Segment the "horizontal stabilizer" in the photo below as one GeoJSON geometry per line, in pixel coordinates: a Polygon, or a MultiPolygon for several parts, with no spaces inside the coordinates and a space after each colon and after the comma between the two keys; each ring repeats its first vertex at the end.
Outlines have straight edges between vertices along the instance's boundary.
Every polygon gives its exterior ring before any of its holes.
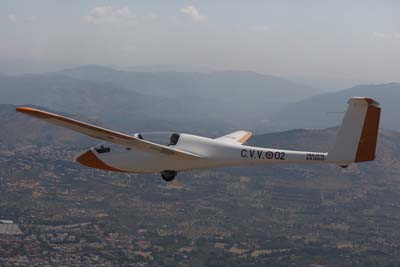
{"type": "Polygon", "coordinates": [[[216,140],[227,143],[236,144],[244,144],[252,135],[252,133],[248,131],[240,130],[242,131],[237,131],[229,134],[227,135],[222,136],[215,139],[216,140]]]}

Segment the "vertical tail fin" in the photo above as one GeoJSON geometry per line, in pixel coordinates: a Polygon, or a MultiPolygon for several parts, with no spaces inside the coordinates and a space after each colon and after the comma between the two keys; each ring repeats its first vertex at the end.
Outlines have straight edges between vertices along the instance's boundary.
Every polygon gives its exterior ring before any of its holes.
{"type": "Polygon", "coordinates": [[[371,161],[375,159],[375,153],[379,126],[380,114],[380,110],[379,103],[370,98],[358,97],[354,97],[349,100],[349,106],[347,110],[338,133],[335,144],[329,153],[328,152],[327,160],[336,163],[341,166],[345,167],[354,162],[358,162],[371,161]]]}

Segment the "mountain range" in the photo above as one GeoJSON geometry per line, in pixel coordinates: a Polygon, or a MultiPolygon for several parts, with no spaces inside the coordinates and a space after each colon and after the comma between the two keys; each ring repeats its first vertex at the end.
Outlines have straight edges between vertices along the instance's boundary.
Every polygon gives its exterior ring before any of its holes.
{"type": "Polygon", "coordinates": [[[36,105],[63,112],[80,115],[99,120],[116,129],[127,131],[157,131],[180,130],[205,132],[203,129],[219,130],[231,127],[217,116],[210,116],[204,111],[191,109],[189,104],[179,100],[155,96],[151,96],[123,89],[111,83],[102,83],[76,79],[58,74],[48,74],[46,75],[0,76],[0,103],[19,105],[36,105]]]}
{"type": "Polygon", "coordinates": [[[355,96],[368,97],[372,98],[379,102],[382,108],[381,121],[380,127],[395,130],[400,130],[400,122],[396,114],[400,114],[400,105],[397,103],[400,98],[400,83],[389,83],[387,84],[365,85],[361,85],[335,92],[316,95],[288,105],[272,116],[268,125],[260,126],[258,129],[259,132],[267,131],[271,129],[275,129],[280,130],[302,128],[314,129],[332,127],[340,124],[345,111],[347,107],[347,103],[348,99],[355,96]]]}
{"type": "Polygon", "coordinates": [[[178,100],[191,107],[184,112],[198,111],[214,118],[218,113],[219,117],[233,125],[241,125],[251,129],[260,121],[268,119],[269,115],[287,104],[307,97],[316,94],[318,90],[279,77],[247,71],[220,71],[204,73],[194,72],[181,72],[171,71],[153,72],[124,71],[96,65],[89,65],[71,69],[60,72],[64,75],[78,79],[114,84],[131,91],[139,92],[143,94],[178,100]]]}
{"type": "Polygon", "coordinates": [[[251,129],[282,106],[315,93],[315,90],[277,77],[248,72],[235,71],[203,73],[181,72],[138,72],[117,70],[107,67],[89,65],[57,72],[14,76],[0,75],[0,103],[20,105],[24,104],[41,106],[60,111],[78,114],[100,120],[114,127],[128,131],[181,131],[214,134],[220,134],[243,128],[251,129]]]}
{"type": "Polygon", "coordinates": [[[396,116],[400,111],[397,101],[400,97],[400,84],[396,83],[355,86],[351,88],[330,93],[317,94],[317,90],[278,77],[243,71],[226,71],[202,73],[189,72],[157,71],[146,72],[121,70],[95,65],[89,65],[56,72],[14,76],[0,75],[0,104],[36,105],[63,112],[79,115],[102,122],[113,128],[127,132],[146,131],[179,131],[216,136],[239,129],[246,129],[261,133],[300,128],[314,129],[331,127],[339,125],[347,106],[346,101],[353,96],[361,96],[372,97],[381,103],[382,109],[381,127],[400,131],[400,125],[396,116]]]}

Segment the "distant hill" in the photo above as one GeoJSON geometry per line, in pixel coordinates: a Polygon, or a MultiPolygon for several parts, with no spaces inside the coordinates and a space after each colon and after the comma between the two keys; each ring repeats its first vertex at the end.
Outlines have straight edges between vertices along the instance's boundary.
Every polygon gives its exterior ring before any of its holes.
{"type": "Polygon", "coordinates": [[[291,102],[300,100],[317,93],[315,89],[274,76],[260,74],[248,71],[221,71],[205,73],[165,71],[161,72],[151,71],[153,72],[124,71],[96,65],[89,65],[62,71],[61,74],[80,79],[101,82],[109,82],[132,91],[144,94],[179,100],[191,105],[191,109],[207,111],[211,114],[219,113],[232,124],[235,120],[245,127],[254,127],[258,120],[265,120],[272,113],[283,106],[291,102]]]}
{"type": "Polygon", "coordinates": [[[273,116],[269,125],[264,125],[259,127],[259,131],[266,131],[269,129],[278,129],[282,130],[286,129],[307,128],[315,129],[316,128],[325,128],[335,126],[340,124],[345,111],[347,107],[347,100],[353,96],[361,96],[370,97],[380,102],[382,108],[381,127],[396,130],[400,130],[400,120],[397,118],[400,113],[400,107],[399,103],[400,95],[400,83],[388,83],[390,84],[368,85],[361,85],[337,92],[317,95],[289,105],[285,108],[277,113],[273,116]]]}
{"type": "Polygon", "coordinates": [[[46,107],[58,111],[71,113],[93,118],[103,122],[112,127],[127,131],[196,131],[204,133],[223,133],[235,127],[224,121],[222,114],[215,111],[213,115],[206,109],[202,110],[192,108],[190,104],[177,99],[147,95],[124,89],[117,85],[107,82],[95,82],[87,80],[81,80],[58,74],[47,74],[45,75],[0,76],[0,104],[29,105],[36,105],[46,107]]]}
{"type": "Polygon", "coordinates": [[[111,82],[128,89],[146,94],[162,96],[175,97],[190,95],[200,96],[206,98],[215,98],[233,103],[247,102],[253,99],[256,103],[274,103],[274,100],[280,102],[286,102],[304,98],[311,95],[315,94],[317,90],[276,76],[259,74],[259,73],[248,71],[233,71],[195,72],[159,71],[125,71],[97,65],[88,65],[70,69],[59,72],[75,78],[100,82],[111,82]]]}
{"type": "Polygon", "coordinates": [[[108,67],[89,65],[52,73],[12,76],[0,75],[0,104],[30,104],[42,106],[55,110],[92,117],[120,129],[131,131],[182,131],[206,134],[218,135],[239,129],[252,129],[262,121],[266,120],[278,109],[292,101],[297,101],[314,93],[315,90],[277,77],[259,74],[252,72],[231,71],[207,73],[177,72],[136,72],[117,70],[108,67]]]}
{"type": "MultiPolygon", "coordinates": [[[[72,131],[55,126],[17,112],[16,111],[16,105],[0,104],[0,123],[1,127],[0,134],[1,145],[9,150],[17,150],[21,147],[33,145],[37,145],[41,146],[46,145],[68,145],[74,147],[79,147],[83,145],[89,146],[97,143],[93,139],[72,131]]],[[[77,117],[70,114],[65,114],[76,119],[80,119],[95,123],[93,121],[83,117],[77,117]]],[[[37,108],[47,109],[43,107],[39,107],[37,108]]]]}

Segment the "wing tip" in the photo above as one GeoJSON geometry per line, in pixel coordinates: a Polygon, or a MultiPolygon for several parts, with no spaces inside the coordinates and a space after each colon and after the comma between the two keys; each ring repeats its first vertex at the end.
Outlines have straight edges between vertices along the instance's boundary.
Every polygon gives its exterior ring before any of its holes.
{"type": "Polygon", "coordinates": [[[126,172],[126,171],[119,169],[113,167],[108,165],[95,155],[95,153],[91,150],[87,150],[75,157],[74,161],[79,163],[82,165],[93,168],[98,169],[109,171],[120,172],[126,172]]]}
{"type": "Polygon", "coordinates": [[[52,116],[57,116],[54,114],[52,114],[41,110],[26,106],[20,106],[22,107],[17,107],[16,110],[17,112],[24,113],[24,114],[36,117],[43,118],[43,119],[48,118],[52,116]]]}
{"type": "Polygon", "coordinates": [[[247,133],[237,141],[240,142],[242,144],[246,142],[246,141],[250,139],[253,134],[252,132],[246,131],[247,133]]]}
{"type": "Polygon", "coordinates": [[[24,113],[28,112],[37,111],[36,109],[29,107],[25,106],[19,106],[21,107],[17,107],[16,110],[16,111],[24,113]]]}

